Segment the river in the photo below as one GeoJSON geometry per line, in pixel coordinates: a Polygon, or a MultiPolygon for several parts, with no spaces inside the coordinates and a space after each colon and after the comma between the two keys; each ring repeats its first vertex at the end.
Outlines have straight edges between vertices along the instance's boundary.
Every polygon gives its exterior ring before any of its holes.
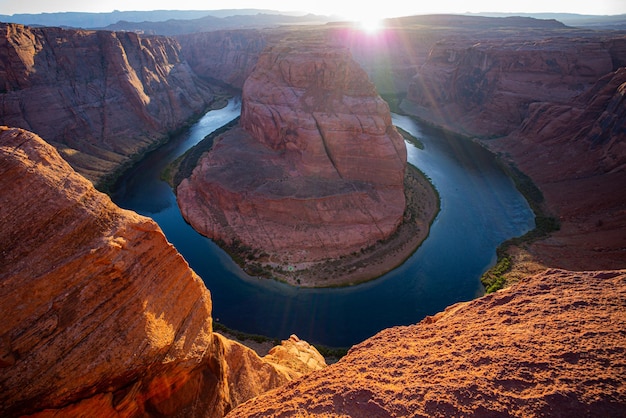
{"type": "Polygon", "coordinates": [[[470,300],[484,294],[479,277],[495,260],[495,249],[506,239],[523,234],[534,226],[534,216],[526,201],[515,188],[513,181],[502,171],[491,154],[478,145],[420,125],[408,117],[392,114],[394,124],[413,134],[424,143],[423,151],[407,143],[408,160],[422,170],[432,181],[441,196],[441,209],[431,228],[430,234],[419,249],[401,266],[376,280],[356,286],[336,289],[305,289],[292,287],[272,280],[254,278],[247,275],[212,241],[198,234],[183,220],[170,187],[158,178],[164,167],[211,132],[238,116],[240,112],[239,99],[232,99],[225,108],[211,111],[190,129],[189,134],[151,153],[123,178],[112,197],[118,205],[154,219],[160,226],[169,240],[202,278],[212,295],[214,319],[232,329],[284,339],[294,334],[307,341],[337,347],[347,347],[364,340],[387,327],[417,323],[426,316],[437,313],[453,303],[470,300]]]}

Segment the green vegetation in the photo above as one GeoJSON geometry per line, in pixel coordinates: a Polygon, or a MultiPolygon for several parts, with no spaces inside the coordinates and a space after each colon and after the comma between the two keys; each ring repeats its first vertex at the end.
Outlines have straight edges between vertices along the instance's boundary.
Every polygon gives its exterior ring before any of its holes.
{"type": "Polygon", "coordinates": [[[208,110],[221,108],[227,105],[227,96],[221,97],[215,99],[209,108],[195,114],[176,128],[169,131],[159,139],[142,150],[130,156],[113,171],[108,174],[103,176],[95,185],[96,189],[109,195],[114,191],[119,180],[146,157],[150,152],[154,151],[162,146],[188,132],[190,128],[204,116],[208,110]]]}
{"type": "Polygon", "coordinates": [[[400,93],[388,93],[386,94],[380,94],[381,98],[386,101],[390,108],[390,111],[396,113],[403,113],[400,108],[400,103],[406,98],[406,94],[400,93]]]}
{"type": "Polygon", "coordinates": [[[397,126],[396,127],[397,130],[405,140],[414,146],[419,149],[424,149],[424,144],[417,138],[410,133],[403,129],[397,126]]]}
{"type": "Polygon", "coordinates": [[[161,174],[161,179],[167,182],[175,190],[182,180],[190,176],[193,170],[197,165],[199,160],[203,154],[212,148],[214,139],[227,131],[239,123],[239,116],[232,121],[208,135],[197,144],[192,147],[166,167],[161,174]]]}
{"type": "Polygon", "coordinates": [[[544,206],[544,198],[540,189],[533,183],[531,179],[514,165],[506,163],[500,158],[497,159],[503,169],[513,180],[517,189],[525,197],[529,204],[535,215],[535,228],[528,232],[522,236],[512,238],[502,243],[496,250],[497,258],[496,264],[482,275],[481,282],[485,288],[487,293],[491,293],[503,288],[508,284],[506,274],[512,269],[512,261],[509,250],[512,246],[518,246],[527,245],[533,242],[546,237],[551,233],[560,230],[560,223],[557,219],[545,213],[544,206]]]}
{"type": "Polygon", "coordinates": [[[252,334],[246,333],[239,331],[234,330],[227,327],[218,322],[213,322],[213,330],[219,332],[228,334],[233,337],[242,342],[247,341],[253,341],[259,343],[266,343],[268,342],[274,345],[280,345],[281,342],[280,339],[275,339],[265,336],[257,334],[252,334]]]}

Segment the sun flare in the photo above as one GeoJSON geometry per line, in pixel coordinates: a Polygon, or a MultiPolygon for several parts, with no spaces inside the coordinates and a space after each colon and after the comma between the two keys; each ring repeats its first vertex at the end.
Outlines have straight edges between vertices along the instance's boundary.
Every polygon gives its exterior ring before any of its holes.
{"type": "Polygon", "coordinates": [[[382,27],[382,22],[381,18],[369,17],[359,19],[359,25],[361,29],[368,33],[375,33],[379,31],[382,27]]]}

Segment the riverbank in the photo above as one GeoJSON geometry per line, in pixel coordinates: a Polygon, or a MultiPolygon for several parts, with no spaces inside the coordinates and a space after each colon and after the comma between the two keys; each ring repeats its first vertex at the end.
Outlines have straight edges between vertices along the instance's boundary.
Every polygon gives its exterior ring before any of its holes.
{"type": "Polygon", "coordinates": [[[198,113],[183,123],[176,129],[166,133],[160,139],[144,149],[140,152],[131,156],[125,161],[119,165],[117,169],[105,176],[94,185],[98,190],[110,195],[118,186],[119,180],[127,173],[132,170],[135,166],[143,161],[148,154],[179,138],[187,133],[191,126],[198,122],[208,111],[220,109],[226,106],[230,95],[224,94],[222,95],[216,95],[215,99],[210,103],[206,109],[198,113]]]}
{"type": "MultiPolygon", "coordinates": [[[[253,262],[244,262],[242,267],[252,273],[259,272],[294,286],[305,287],[338,287],[349,286],[373,280],[398,267],[416,251],[429,234],[430,227],[440,209],[438,193],[427,177],[415,167],[408,163],[404,181],[406,205],[403,221],[393,235],[385,241],[380,241],[358,253],[318,263],[310,263],[290,266],[290,270],[276,266],[263,266],[253,262]]],[[[236,258],[241,259],[241,254],[236,258]]]]}
{"type": "MultiPolygon", "coordinates": [[[[384,241],[380,241],[360,252],[321,262],[293,264],[287,266],[261,261],[255,257],[255,251],[245,247],[227,245],[223,242],[217,242],[245,272],[252,276],[273,279],[295,286],[313,288],[350,286],[376,279],[399,266],[416,251],[429,234],[430,227],[440,208],[438,193],[427,177],[413,165],[407,164],[404,182],[406,207],[402,223],[391,237],[384,241]]],[[[175,190],[184,176],[199,158],[201,154],[210,148],[214,138],[220,132],[215,132],[207,137],[184,155],[169,166],[165,178],[175,190]]]]}

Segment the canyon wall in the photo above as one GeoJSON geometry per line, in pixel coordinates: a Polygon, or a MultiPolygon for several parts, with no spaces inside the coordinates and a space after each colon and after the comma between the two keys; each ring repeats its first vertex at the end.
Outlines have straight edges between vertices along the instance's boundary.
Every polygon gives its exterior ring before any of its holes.
{"type": "Polygon", "coordinates": [[[577,270],[623,268],[625,264],[626,237],[624,233],[626,196],[620,192],[626,178],[626,160],[624,99],[626,54],[626,37],[620,34],[580,32],[569,30],[540,34],[516,34],[499,39],[476,37],[465,40],[441,41],[434,46],[427,61],[419,70],[402,105],[404,110],[422,119],[455,132],[483,138],[482,143],[529,176],[544,194],[543,210],[560,221],[560,230],[522,250],[521,260],[529,250],[531,258],[540,265],[577,270]]]}
{"type": "Polygon", "coordinates": [[[486,143],[491,149],[505,155],[538,184],[545,198],[548,211],[559,217],[560,230],[551,234],[549,238],[532,244],[529,249],[533,256],[544,265],[576,270],[583,269],[589,270],[623,268],[626,264],[626,235],[624,231],[626,223],[626,196],[622,191],[626,178],[626,66],[603,77],[591,88],[569,103],[537,102],[529,105],[529,114],[520,127],[504,138],[486,143]]]}
{"type": "Polygon", "coordinates": [[[459,416],[470,417],[623,416],[626,409],[626,271],[573,272],[553,269],[546,271],[510,288],[469,302],[457,304],[415,325],[387,329],[353,347],[341,361],[284,387],[243,404],[229,414],[228,418],[253,417],[444,417],[459,416]]]}
{"type": "Polygon", "coordinates": [[[246,79],[252,71],[260,55],[269,42],[276,42],[280,36],[277,31],[249,29],[250,30],[233,30],[215,31],[184,35],[180,35],[176,37],[181,46],[181,51],[190,66],[196,74],[207,79],[220,81],[241,90],[246,79]]]}
{"type": "Polygon", "coordinates": [[[212,332],[210,292],[152,220],[119,208],[68,165],[53,147],[34,134],[20,129],[0,127],[0,305],[3,313],[0,327],[0,416],[35,414],[42,416],[222,416],[239,403],[312,370],[325,366],[323,359],[315,349],[294,337],[263,360],[251,350],[212,332]]]}
{"type": "Polygon", "coordinates": [[[271,262],[279,264],[289,263],[302,269],[300,263],[317,262],[356,252],[390,236],[402,220],[405,207],[404,184],[406,149],[402,138],[392,125],[388,106],[377,94],[366,74],[351,58],[346,49],[329,47],[323,43],[298,41],[284,43],[268,48],[261,56],[243,88],[241,128],[232,130],[215,141],[213,148],[199,163],[192,175],[178,186],[177,195],[182,214],[197,231],[229,245],[235,243],[269,255],[271,262]]]}
{"type": "Polygon", "coordinates": [[[512,36],[498,40],[477,38],[445,40],[439,42],[431,49],[427,62],[420,67],[409,88],[405,108],[412,113],[447,129],[469,135],[488,137],[505,135],[518,127],[527,116],[530,104],[539,101],[550,101],[558,103],[568,103],[592,86],[597,80],[615,69],[614,43],[624,40],[604,40],[600,37],[577,38],[575,34],[565,37],[558,37],[549,33],[545,37],[528,39],[512,36]]]}
{"type": "Polygon", "coordinates": [[[24,128],[36,133],[55,146],[66,160],[79,172],[95,183],[101,182],[131,159],[165,139],[169,132],[180,128],[186,121],[206,110],[215,98],[212,89],[198,78],[181,56],[179,43],[169,38],[146,36],[129,33],[100,31],[66,30],[58,28],[31,28],[15,24],[0,24],[0,124],[24,128]]]}

